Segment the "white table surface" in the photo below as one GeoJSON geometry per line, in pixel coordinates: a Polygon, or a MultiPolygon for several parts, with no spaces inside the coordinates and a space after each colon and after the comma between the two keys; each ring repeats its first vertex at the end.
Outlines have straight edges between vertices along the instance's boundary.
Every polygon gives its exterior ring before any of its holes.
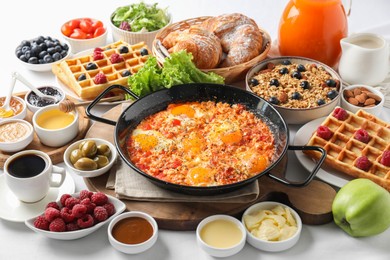
{"type": "MultiPolygon", "coordinates": [[[[56,84],[55,78],[51,72],[35,72],[25,69],[14,56],[14,50],[21,41],[41,35],[61,38],[60,27],[65,21],[79,17],[94,17],[108,24],[110,14],[119,6],[126,5],[134,1],[98,1],[82,0],[54,1],[42,0],[28,1],[12,0],[0,3],[1,55],[0,97],[6,95],[12,71],[17,71],[37,86],[56,84]]],[[[183,232],[160,230],[158,241],[153,248],[146,252],[135,256],[128,256],[117,251],[109,244],[107,236],[107,225],[91,235],[75,241],[59,241],[46,238],[31,231],[22,223],[15,223],[0,219],[0,259],[124,259],[212,259],[197,246],[195,232],[183,232]]],[[[351,238],[333,223],[317,226],[304,225],[301,237],[296,246],[284,252],[270,253],[259,251],[247,244],[243,250],[230,259],[278,259],[284,257],[291,259],[384,259],[390,259],[390,229],[379,235],[367,238],[351,238]]],[[[170,1],[158,1],[162,7],[168,6],[175,21],[206,15],[217,15],[225,13],[239,12],[255,19],[257,23],[271,34],[272,39],[276,39],[279,20],[287,0],[240,0],[224,0],[170,1]]],[[[390,27],[385,25],[390,23],[390,0],[354,0],[349,21],[350,32],[362,31],[369,28],[384,35],[389,40],[390,27]]],[[[292,155],[290,159],[288,174],[294,178],[307,172],[292,155]]],[[[73,176],[78,191],[86,187],[81,177],[73,176]]],[[[385,109],[380,116],[390,122],[390,109],[385,109]]],[[[26,91],[25,87],[18,82],[15,87],[15,91],[26,91]]],[[[298,126],[290,126],[292,138],[299,128],[298,126]]],[[[100,107],[101,113],[111,107],[100,107]]],[[[111,35],[109,30],[109,41],[111,41],[111,35]]]]}

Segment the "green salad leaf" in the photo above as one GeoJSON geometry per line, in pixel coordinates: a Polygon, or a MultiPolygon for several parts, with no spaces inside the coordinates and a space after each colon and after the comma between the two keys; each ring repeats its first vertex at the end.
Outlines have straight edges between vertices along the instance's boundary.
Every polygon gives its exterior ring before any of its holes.
{"type": "Polygon", "coordinates": [[[148,5],[143,2],[133,4],[117,8],[113,15],[112,20],[113,24],[119,28],[120,28],[124,25],[120,25],[124,22],[128,23],[132,32],[139,32],[144,28],[148,31],[155,31],[160,29],[169,23],[169,18],[165,9],[158,8],[156,2],[152,5],[148,5]]]}
{"type": "MultiPolygon", "coordinates": [[[[130,86],[130,90],[140,97],[160,89],[167,88],[180,84],[193,83],[211,83],[224,84],[224,77],[212,72],[206,73],[197,68],[192,61],[193,55],[183,50],[172,54],[165,59],[164,65],[161,69],[158,63],[156,57],[149,57],[143,67],[134,75],[128,78],[128,85],[130,86]]],[[[128,95],[126,98],[130,98],[128,95]]]]}

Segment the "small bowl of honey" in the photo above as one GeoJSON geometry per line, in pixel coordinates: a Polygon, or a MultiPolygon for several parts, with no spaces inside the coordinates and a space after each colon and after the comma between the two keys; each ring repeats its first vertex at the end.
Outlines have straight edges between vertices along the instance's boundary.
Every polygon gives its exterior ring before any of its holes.
{"type": "Polygon", "coordinates": [[[131,211],[119,215],[114,218],[110,223],[108,227],[108,236],[110,244],[117,250],[127,254],[136,254],[141,253],[149,249],[154,245],[157,240],[158,236],[158,226],[154,218],[148,214],[138,211],[131,211]]]}
{"type": "Polygon", "coordinates": [[[51,147],[60,147],[68,143],[76,137],[78,133],[79,129],[79,116],[77,110],[72,111],[67,113],[60,110],[58,104],[54,104],[40,108],[36,113],[34,113],[32,121],[34,126],[34,129],[42,144],[51,147]]]}
{"type": "Polygon", "coordinates": [[[246,231],[244,225],[237,219],[231,216],[225,215],[212,215],[202,220],[197,227],[196,234],[198,246],[204,250],[208,254],[215,257],[228,257],[236,254],[243,249],[245,245],[246,237],[246,231]]]}
{"type": "Polygon", "coordinates": [[[27,114],[27,107],[25,101],[21,98],[17,96],[12,96],[9,105],[9,110],[6,111],[6,110],[2,108],[6,99],[6,97],[0,97],[0,121],[8,119],[25,119],[25,118],[27,114]]]}

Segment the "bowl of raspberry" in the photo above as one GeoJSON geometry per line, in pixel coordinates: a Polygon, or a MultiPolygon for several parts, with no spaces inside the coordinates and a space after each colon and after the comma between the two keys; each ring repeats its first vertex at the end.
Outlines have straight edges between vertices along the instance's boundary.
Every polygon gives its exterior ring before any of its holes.
{"type": "Polygon", "coordinates": [[[38,216],[32,218],[25,221],[26,226],[37,233],[53,239],[64,240],[68,240],[79,239],[92,233],[110,221],[125,210],[126,206],[123,202],[113,197],[100,192],[95,192],[83,190],[78,193],[70,194],[63,194],[58,202],[49,202],[46,206],[44,212],[38,216]]]}

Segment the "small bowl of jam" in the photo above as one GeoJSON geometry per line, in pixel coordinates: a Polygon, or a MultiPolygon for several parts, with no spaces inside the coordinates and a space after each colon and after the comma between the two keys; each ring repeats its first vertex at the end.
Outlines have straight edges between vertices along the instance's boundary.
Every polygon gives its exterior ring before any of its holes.
{"type": "Polygon", "coordinates": [[[12,96],[9,105],[9,110],[6,110],[1,107],[3,106],[6,99],[6,97],[0,97],[0,109],[0,118],[0,122],[4,120],[11,119],[25,119],[25,118],[27,114],[27,107],[25,101],[21,98],[17,96],[12,96]]]}
{"type": "Polygon", "coordinates": [[[108,227],[108,236],[110,244],[117,250],[127,254],[136,254],[141,253],[149,249],[154,245],[157,240],[158,236],[158,226],[156,222],[153,217],[143,212],[137,211],[131,211],[119,215],[114,218],[110,223],[108,227]]]}
{"type": "Polygon", "coordinates": [[[40,109],[41,108],[50,105],[57,104],[65,99],[66,96],[64,92],[60,88],[53,86],[43,86],[37,88],[39,91],[46,95],[55,97],[56,101],[54,102],[51,100],[47,99],[43,99],[41,98],[32,91],[29,91],[25,96],[25,101],[29,110],[34,113],[40,109]]]}

